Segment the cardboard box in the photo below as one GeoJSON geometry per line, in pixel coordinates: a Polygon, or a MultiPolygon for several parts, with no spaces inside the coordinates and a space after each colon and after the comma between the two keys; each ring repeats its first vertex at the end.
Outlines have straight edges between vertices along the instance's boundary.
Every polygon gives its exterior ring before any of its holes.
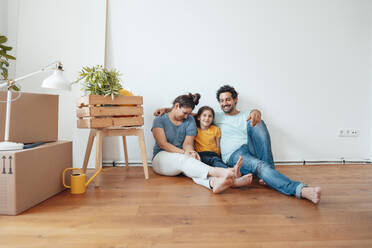
{"type": "Polygon", "coordinates": [[[62,174],[64,169],[72,166],[72,142],[62,141],[48,143],[38,147],[24,150],[14,151],[0,151],[0,214],[11,215],[16,215],[26,210],[64,190],[62,182],[62,174]]]}
{"type": "MultiPolygon", "coordinates": [[[[58,103],[59,99],[58,95],[27,93],[22,92],[22,93],[18,100],[12,102],[11,107],[10,125],[9,140],[11,141],[25,143],[31,143],[44,141],[45,142],[58,141],[58,103]]],[[[0,102],[0,141],[4,140],[6,109],[6,102],[0,102]]],[[[0,101],[6,101],[6,92],[0,90],[0,101]]],[[[13,93],[12,98],[15,99],[19,93],[13,93]]]]}

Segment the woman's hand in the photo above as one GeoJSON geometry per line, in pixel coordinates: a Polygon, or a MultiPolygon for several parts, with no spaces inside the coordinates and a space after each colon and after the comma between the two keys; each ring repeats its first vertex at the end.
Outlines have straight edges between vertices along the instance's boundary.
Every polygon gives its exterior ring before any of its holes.
{"type": "Polygon", "coordinates": [[[190,156],[198,160],[200,160],[200,156],[199,155],[194,149],[194,136],[186,136],[183,145],[183,150],[184,150],[186,155],[190,156]]]}
{"type": "Polygon", "coordinates": [[[199,155],[196,151],[191,150],[189,151],[185,151],[185,154],[194,158],[198,160],[200,160],[200,156],[199,155]]]}

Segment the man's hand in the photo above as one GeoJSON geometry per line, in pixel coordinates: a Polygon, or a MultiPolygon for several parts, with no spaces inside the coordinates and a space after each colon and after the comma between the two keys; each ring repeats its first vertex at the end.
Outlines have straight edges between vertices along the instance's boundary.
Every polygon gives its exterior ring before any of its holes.
{"type": "Polygon", "coordinates": [[[248,117],[247,121],[251,120],[251,126],[253,127],[258,124],[260,124],[261,120],[261,112],[258,110],[255,109],[251,111],[248,117]]]}
{"type": "Polygon", "coordinates": [[[152,114],[155,116],[161,116],[167,112],[169,112],[167,108],[159,108],[161,109],[156,109],[154,113],[152,114]]]}

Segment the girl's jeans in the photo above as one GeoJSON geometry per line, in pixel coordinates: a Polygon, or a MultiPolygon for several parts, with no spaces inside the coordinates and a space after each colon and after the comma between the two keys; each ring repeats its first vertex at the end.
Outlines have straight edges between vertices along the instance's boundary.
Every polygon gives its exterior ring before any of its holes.
{"type": "Polygon", "coordinates": [[[228,168],[229,167],[225,164],[221,158],[217,153],[208,151],[203,151],[205,152],[199,152],[199,156],[200,156],[202,162],[211,166],[216,167],[224,168],[228,168]]]}

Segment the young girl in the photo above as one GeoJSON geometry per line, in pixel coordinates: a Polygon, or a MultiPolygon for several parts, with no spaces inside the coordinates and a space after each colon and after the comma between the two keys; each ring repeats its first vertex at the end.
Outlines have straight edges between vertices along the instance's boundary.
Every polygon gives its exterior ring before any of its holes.
{"type": "MultiPolygon", "coordinates": [[[[229,168],[223,161],[220,156],[220,139],[221,135],[220,130],[217,126],[213,125],[214,115],[215,115],[214,111],[211,107],[207,106],[202,106],[198,111],[196,116],[196,120],[197,128],[198,132],[195,138],[195,149],[199,154],[201,161],[204,163],[214,167],[229,168]]],[[[240,171],[236,171],[236,177],[241,179],[234,186],[243,186],[251,183],[252,179],[252,174],[244,175],[246,176],[241,177],[240,171]]],[[[241,158],[238,160],[241,161],[241,158]]]]}

